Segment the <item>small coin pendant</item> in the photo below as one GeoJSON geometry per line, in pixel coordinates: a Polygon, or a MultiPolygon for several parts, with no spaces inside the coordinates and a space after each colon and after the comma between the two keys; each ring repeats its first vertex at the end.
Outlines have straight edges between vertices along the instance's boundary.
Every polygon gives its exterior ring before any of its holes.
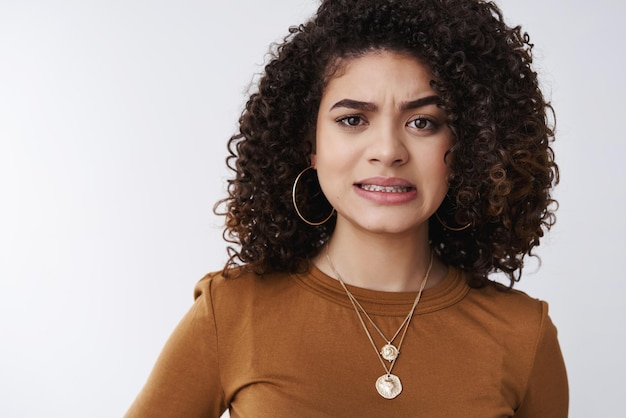
{"type": "Polygon", "coordinates": [[[399,353],[398,349],[393,345],[389,343],[382,347],[380,353],[382,357],[382,358],[390,362],[394,360],[398,357],[399,353]]]}
{"type": "Polygon", "coordinates": [[[391,374],[385,374],[377,379],[375,386],[379,394],[383,397],[387,399],[392,399],[396,397],[401,393],[402,389],[402,385],[399,378],[395,375],[391,374]]]}

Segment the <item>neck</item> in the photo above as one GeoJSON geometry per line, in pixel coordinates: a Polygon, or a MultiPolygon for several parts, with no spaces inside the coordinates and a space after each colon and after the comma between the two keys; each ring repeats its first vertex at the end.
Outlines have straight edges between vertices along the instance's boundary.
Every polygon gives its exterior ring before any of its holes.
{"type": "MultiPolygon", "coordinates": [[[[317,267],[328,275],[337,279],[336,275],[326,259],[326,251],[342,280],[346,283],[355,286],[375,290],[392,292],[409,291],[418,291],[427,271],[431,255],[431,250],[428,244],[428,230],[426,225],[419,230],[403,236],[394,235],[364,233],[352,230],[348,231],[335,231],[329,242],[327,247],[314,261],[317,267]]],[[[447,267],[435,257],[426,288],[432,287],[441,281],[447,272],[447,267]]]]}

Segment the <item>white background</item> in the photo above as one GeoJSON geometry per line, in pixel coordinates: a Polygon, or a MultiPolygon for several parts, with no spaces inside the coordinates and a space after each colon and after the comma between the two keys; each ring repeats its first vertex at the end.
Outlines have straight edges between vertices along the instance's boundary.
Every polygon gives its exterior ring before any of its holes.
{"type": "MultiPolygon", "coordinates": [[[[226,257],[221,235],[221,219],[212,215],[212,204],[224,194],[226,140],[233,132],[253,74],[260,71],[268,46],[313,12],[318,4],[312,0],[149,1],[133,0],[0,0],[0,417],[98,418],[121,416],[143,384],[168,334],[191,304],[193,285],[205,272],[220,269],[226,257]]],[[[538,273],[528,272],[519,288],[550,302],[551,314],[558,327],[571,384],[571,417],[618,417],[622,411],[626,352],[625,302],[626,276],[621,264],[626,255],[625,88],[622,26],[626,13],[624,3],[618,0],[581,1],[501,0],[500,4],[510,24],[522,23],[536,45],[536,65],[558,114],[558,141],[555,147],[563,178],[556,194],[561,203],[558,223],[538,251],[544,262],[538,273]]]]}

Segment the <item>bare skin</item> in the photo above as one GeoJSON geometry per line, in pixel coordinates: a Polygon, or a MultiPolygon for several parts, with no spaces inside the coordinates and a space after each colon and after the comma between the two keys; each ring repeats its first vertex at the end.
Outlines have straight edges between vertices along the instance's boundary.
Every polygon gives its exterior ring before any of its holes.
{"type": "MultiPolygon", "coordinates": [[[[426,273],[431,253],[428,241],[428,220],[439,206],[447,191],[448,169],[444,160],[445,153],[452,144],[452,135],[445,123],[445,112],[437,105],[438,97],[429,84],[433,78],[428,69],[412,57],[388,51],[375,51],[345,62],[344,70],[329,82],[322,97],[318,114],[315,154],[311,157],[324,193],[337,212],[337,225],[326,249],[314,261],[317,267],[330,276],[335,276],[327,261],[326,250],[345,283],[369,289],[392,292],[417,291],[426,273]]],[[[427,287],[432,287],[441,281],[447,272],[447,266],[435,258],[427,287]]]]}

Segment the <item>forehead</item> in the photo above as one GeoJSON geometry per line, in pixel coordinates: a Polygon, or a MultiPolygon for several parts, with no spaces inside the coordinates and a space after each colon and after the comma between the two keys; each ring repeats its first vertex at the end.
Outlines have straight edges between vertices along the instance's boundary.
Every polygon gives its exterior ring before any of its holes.
{"type": "Polygon", "coordinates": [[[339,58],[333,65],[324,89],[323,96],[348,93],[371,94],[382,93],[394,91],[409,96],[413,96],[423,91],[433,92],[431,82],[434,78],[429,68],[416,58],[407,54],[393,51],[378,50],[355,56],[339,58]]]}

